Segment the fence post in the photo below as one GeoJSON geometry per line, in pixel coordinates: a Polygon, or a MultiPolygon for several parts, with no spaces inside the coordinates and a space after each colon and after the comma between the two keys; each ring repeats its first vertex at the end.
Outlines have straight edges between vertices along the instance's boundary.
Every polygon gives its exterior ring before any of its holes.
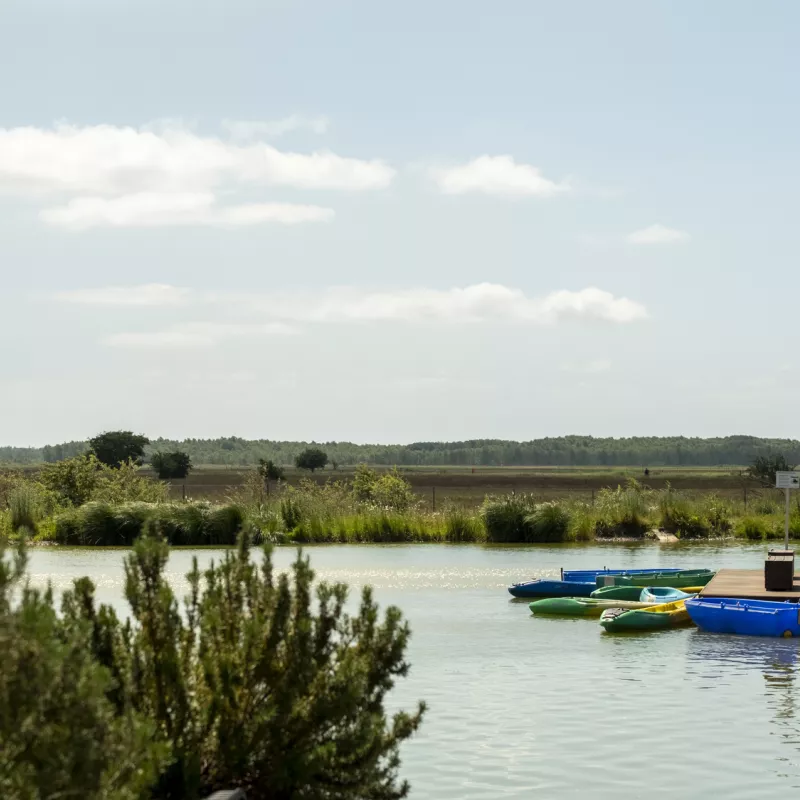
{"type": "Polygon", "coordinates": [[[743,486],[744,498],[744,509],[746,513],[747,511],[747,486],[743,486]]]}
{"type": "Polygon", "coordinates": [[[435,511],[436,509],[436,488],[434,485],[432,488],[432,510],[435,511]]]}
{"type": "Polygon", "coordinates": [[[185,501],[186,497],[186,486],[185,481],[182,485],[182,500],[185,501]]]}

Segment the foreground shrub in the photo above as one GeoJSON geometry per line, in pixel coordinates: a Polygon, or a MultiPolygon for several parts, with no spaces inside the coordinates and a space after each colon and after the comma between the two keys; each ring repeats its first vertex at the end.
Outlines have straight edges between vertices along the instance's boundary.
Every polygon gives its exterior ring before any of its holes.
{"type": "Polygon", "coordinates": [[[9,559],[0,541],[0,687],[0,796],[17,800],[78,797],[94,800],[134,800],[149,796],[149,790],[167,764],[168,747],[155,738],[156,725],[134,709],[117,709],[108,697],[115,687],[109,671],[92,656],[91,625],[79,620],[68,622],[57,619],[51,592],[42,593],[25,586],[26,556],[22,548],[15,559],[9,559]]]}
{"type": "Polygon", "coordinates": [[[736,530],[737,534],[753,541],[761,541],[767,538],[768,526],[764,519],[760,517],[748,517],[741,520],[736,530]]]}
{"type": "Polygon", "coordinates": [[[631,480],[626,487],[619,486],[614,490],[604,489],[599,492],[596,500],[595,511],[597,518],[595,529],[598,537],[605,538],[616,537],[641,538],[652,525],[649,518],[651,511],[648,500],[652,494],[649,490],[644,489],[635,481],[631,480]]]}
{"type": "Polygon", "coordinates": [[[449,542],[479,542],[486,539],[486,534],[482,518],[475,513],[456,506],[451,506],[444,510],[445,539],[449,542]]]}
{"type": "Polygon", "coordinates": [[[399,745],[418,728],[425,707],[388,718],[384,702],[396,679],[409,671],[404,656],[410,632],[397,608],[390,607],[381,622],[370,588],[364,588],[358,613],[352,617],[344,611],[348,591],[344,584],[314,586],[309,560],[299,555],[290,574],[274,575],[269,548],[260,566],[250,560],[247,536],[241,536],[238,549],[202,574],[196,563],[187,577],[191,587],[184,616],[164,575],[169,550],[163,540],[148,534],[125,561],[126,593],[134,621],[122,626],[112,608],[94,606],[94,587],[89,579],[80,579],[64,602],[67,625],[91,627],[92,653],[119,681],[108,695],[119,715],[142,714],[155,725],[158,739],[169,746],[170,765],[162,770],[151,797],[197,799],[222,786],[240,785],[253,800],[280,798],[376,799],[391,800],[405,796],[409,787],[398,779],[399,745]]]}

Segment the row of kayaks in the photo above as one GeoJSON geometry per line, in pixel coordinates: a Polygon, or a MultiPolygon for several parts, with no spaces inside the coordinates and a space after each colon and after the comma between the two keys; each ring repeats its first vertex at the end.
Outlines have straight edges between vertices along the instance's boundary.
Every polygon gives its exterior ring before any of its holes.
{"type": "Polygon", "coordinates": [[[590,597],[598,588],[635,587],[655,587],[676,588],[699,587],[705,586],[716,573],[707,569],[682,570],[678,569],[666,570],[662,569],[614,570],[593,570],[562,571],[561,579],[537,579],[512,585],[507,589],[511,595],[518,598],[549,597],[590,597]]]}
{"type": "Polygon", "coordinates": [[[673,587],[602,587],[587,598],[577,597],[573,598],[559,597],[540,599],[529,604],[530,611],[536,615],[548,615],[582,617],[599,617],[602,627],[610,632],[651,630],[674,627],[692,623],[684,605],[701,587],[692,587],[688,593],[673,587]]]}

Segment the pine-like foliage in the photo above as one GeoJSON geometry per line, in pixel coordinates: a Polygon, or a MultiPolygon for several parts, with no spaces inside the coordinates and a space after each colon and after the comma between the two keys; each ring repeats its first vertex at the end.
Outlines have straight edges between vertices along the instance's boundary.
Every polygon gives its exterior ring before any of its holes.
{"type": "Polygon", "coordinates": [[[88,579],[79,580],[64,601],[65,620],[74,627],[91,626],[92,652],[116,679],[109,696],[120,715],[138,714],[152,721],[171,752],[171,765],[163,771],[151,797],[190,800],[224,787],[240,786],[251,800],[390,800],[406,796],[409,786],[398,779],[399,745],[418,728],[425,707],[388,717],[383,703],[395,680],[409,671],[404,656],[410,632],[398,609],[390,606],[382,620],[369,588],[364,590],[357,615],[345,613],[346,585],[315,584],[308,559],[299,554],[290,574],[274,575],[269,547],[259,565],[250,558],[248,539],[243,535],[236,550],[201,574],[195,561],[183,615],[164,575],[169,548],[152,529],[126,560],[126,592],[133,620],[122,625],[109,607],[95,607],[93,586],[88,579]]]}
{"type": "Polygon", "coordinates": [[[91,626],[77,620],[67,624],[56,615],[50,590],[43,593],[28,587],[24,579],[26,566],[24,545],[12,560],[0,540],[0,797],[18,800],[34,800],[79,797],[89,800],[135,800],[148,796],[149,789],[168,762],[169,747],[155,739],[156,726],[130,707],[121,713],[107,696],[114,686],[110,673],[93,658],[90,640],[91,626]]]}

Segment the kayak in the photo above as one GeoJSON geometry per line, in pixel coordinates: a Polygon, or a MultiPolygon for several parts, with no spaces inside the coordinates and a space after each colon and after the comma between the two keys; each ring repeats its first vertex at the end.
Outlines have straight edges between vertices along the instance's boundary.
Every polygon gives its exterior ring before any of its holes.
{"type": "Polygon", "coordinates": [[[800,606],[796,602],[784,601],[767,601],[727,598],[696,598],[686,601],[686,608],[692,619],[699,628],[708,632],[773,637],[800,637],[800,606]]]}
{"type": "MultiPolygon", "coordinates": [[[[671,587],[648,586],[642,589],[639,599],[643,602],[649,602],[653,604],[672,602],[678,600],[691,598],[697,594],[703,587],[699,586],[693,587],[686,587],[686,591],[671,587]]],[[[628,587],[631,588],[639,588],[637,587],[628,587]]]]}
{"type": "Polygon", "coordinates": [[[657,572],[666,573],[681,572],[680,568],[661,569],[657,568],[621,569],[605,569],[585,570],[562,570],[561,580],[565,580],[587,582],[594,581],[598,576],[607,575],[632,575],[657,572]]]}
{"type": "Polygon", "coordinates": [[[528,605],[533,614],[584,617],[599,617],[606,609],[617,608],[622,608],[627,610],[650,607],[655,604],[637,601],[611,600],[577,597],[561,597],[537,600],[528,605]]]}
{"type": "Polygon", "coordinates": [[[621,585],[646,587],[655,586],[678,588],[705,586],[714,576],[716,572],[704,569],[696,570],[683,570],[679,572],[668,573],[664,572],[621,575],[600,576],[596,578],[597,587],[621,585]]]}
{"type": "Polygon", "coordinates": [[[606,631],[613,632],[663,629],[691,624],[691,619],[685,605],[688,601],[681,600],[670,603],[653,606],[647,609],[628,610],[620,609],[608,609],[603,612],[600,618],[600,623],[606,631]]]}
{"type": "Polygon", "coordinates": [[[639,601],[642,593],[642,588],[638,586],[608,586],[599,588],[592,592],[590,597],[600,599],[635,601],[639,601]]]}
{"type": "Polygon", "coordinates": [[[595,582],[584,582],[566,581],[551,579],[537,579],[531,581],[515,584],[507,588],[512,596],[519,598],[538,597],[588,597],[595,588],[595,582]]]}

